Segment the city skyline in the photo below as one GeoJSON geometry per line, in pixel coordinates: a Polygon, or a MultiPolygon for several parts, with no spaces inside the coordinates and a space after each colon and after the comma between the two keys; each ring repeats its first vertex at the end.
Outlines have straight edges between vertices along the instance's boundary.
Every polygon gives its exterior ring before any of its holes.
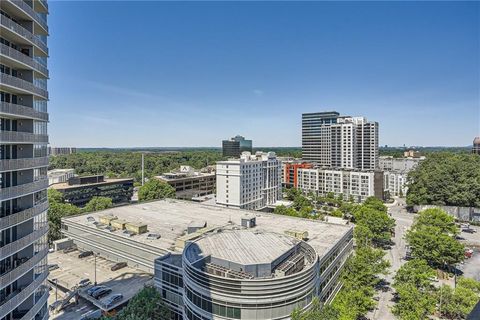
{"type": "Polygon", "coordinates": [[[197,3],[193,4],[154,2],[116,2],[114,7],[110,2],[52,2],[50,20],[52,33],[49,42],[53,53],[49,62],[52,76],[49,82],[51,123],[49,127],[51,145],[87,147],[220,147],[222,138],[240,134],[251,138],[256,146],[301,146],[301,113],[335,110],[346,115],[361,115],[379,122],[380,145],[467,146],[480,131],[478,37],[478,3],[197,3]],[[454,131],[446,129],[453,123],[459,124],[454,131]]]}

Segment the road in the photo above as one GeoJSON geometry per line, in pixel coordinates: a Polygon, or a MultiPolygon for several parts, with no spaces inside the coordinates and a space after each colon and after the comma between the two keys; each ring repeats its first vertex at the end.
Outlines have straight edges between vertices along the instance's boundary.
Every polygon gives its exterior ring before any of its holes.
{"type": "Polygon", "coordinates": [[[406,252],[406,243],[404,237],[407,229],[412,225],[414,216],[406,211],[404,199],[396,199],[395,204],[387,205],[389,214],[396,220],[395,237],[392,239],[394,243],[390,249],[386,253],[385,257],[391,264],[388,275],[385,278],[386,282],[386,286],[383,291],[379,291],[377,308],[374,311],[367,315],[368,318],[377,320],[393,320],[397,318],[391,313],[391,308],[394,304],[392,300],[393,298],[393,290],[391,286],[395,274],[402,264],[406,262],[404,259],[406,252]]]}

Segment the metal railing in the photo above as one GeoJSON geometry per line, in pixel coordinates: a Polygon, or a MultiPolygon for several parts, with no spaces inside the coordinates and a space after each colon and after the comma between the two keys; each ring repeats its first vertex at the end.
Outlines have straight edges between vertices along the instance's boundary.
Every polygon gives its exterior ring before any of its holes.
{"type": "Polygon", "coordinates": [[[40,157],[38,158],[30,158],[18,159],[0,160],[0,172],[5,171],[9,171],[26,169],[39,167],[48,166],[48,157],[40,157]]]}
{"type": "Polygon", "coordinates": [[[44,66],[36,61],[31,57],[23,53],[4,44],[0,44],[0,53],[13,59],[21,62],[27,65],[41,73],[47,77],[48,77],[48,69],[44,66]]]}
{"type": "Polygon", "coordinates": [[[0,141],[3,143],[48,143],[48,135],[41,135],[27,132],[9,131],[0,131],[0,141]]]}
{"type": "Polygon", "coordinates": [[[34,109],[34,108],[16,104],[5,102],[0,102],[0,114],[5,114],[30,118],[41,120],[48,121],[49,117],[47,112],[41,112],[34,109]]]}
{"type": "Polygon", "coordinates": [[[7,257],[19,251],[32,244],[48,232],[48,227],[44,227],[44,228],[36,230],[29,234],[0,248],[0,257],[7,257]]]}
{"type": "Polygon", "coordinates": [[[48,188],[48,178],[43,178],[36,181],[19,185],[0,189],[0,199],[5,200],[20,197],[32,193],[43,190],[48,188]]]}
{"type": "MultiPolygon", "coordinates": [[[[22,0],[6,0],[14,4],[26,13],[34,20],[40,25],[48,32],[48,27],[46,19],[40,15],[31,7],[24,1],[22,0]]],[[[48,7],[44,5],[44,8],[45,6],[48,10],[48,7]]]]}
{"type": "MultiPolygon", "coordinates": [[[[19,319],[22,320],[27,320],[34,319],[35,315],[39,312],[48,300],[49,294],[48,290],[46,290],[46,291],[42,296],[36,303],[24,316],[19,319]]],[[[42,319],[47,319],[49,314],[48,311],[47,311],[42,319]]]]}
{"type": "Polygon", "coordinates": [[[48,99],[48,91],[40,88],[36,86],[31,82],[29,82],[20,78],[12,76],[7,74],[1,73],[0,82],[0,83],[18,88],[40,96],[46,99],[48,99]]]}
{"type": "Polygon", "coordinates": [[[46,44],[40,40],[38,36],[35,35],[31,32],[17,23],[1,14],[0,17],[0,24],[7,28],[8,29],[16,33],[32,43],[41,49],[44,53],[48,54],[48,49],[46,44]]]}
{"type": "Polygon", "coordinates": [[[44,258],[45,258],[48,253],[48,249],[45,249],[38,252],[29,259],[15,268],[11,269],[11,270],[0,277],[0,288],[3,288],[9,284],[16,280],[30,270],[44,258]]]}
{"type": "Polygon", "coordinates": [[[21,223],[30,219],[43,212],[48,209],[49,206],[47,201],[39,204],[35,206],[18,212],[5,217],[0,219],[0,230],[2,230],[21,223]]]}
{"type": "Polygon", "coordinates": [[[42,274],[35,280],[22,290],[18,292],[9,298],[4,301],[3,304],[0,301],[0,315],[4,315],[9,313],[17,307],[26,299],[41,285],[48,275],[48,271],[46,271],[42,274]]]}

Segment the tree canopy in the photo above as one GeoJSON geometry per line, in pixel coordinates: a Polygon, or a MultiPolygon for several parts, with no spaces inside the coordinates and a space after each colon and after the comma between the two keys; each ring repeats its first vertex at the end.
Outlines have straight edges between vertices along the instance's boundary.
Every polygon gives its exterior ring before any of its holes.
{"type": "Polygon", "coordinates": [[[144,201],[160,199],[169,198],[175,198],[175,189],[167,183],[161,181],[156,179],[152,179],[139,188],[138,195],[140,201],[144,201]]]}
{"type": "Polygon", "coordinates": [[[83,208],[85,212],[91,212],[103,210],[107,209],[112,207],[113,205],[112,199],[107,197],[93,197],[85,206],[84,208],[83,208]]]}
{"type": "Polygon", "coordinates": [[[444,205],[474,207],[480,207],[480,157],[474,154],[442,153],[432,153],[413,170],[409,173],[408,180],[407,204],[412,205],[428,204],[435,205],[444,205]]]}

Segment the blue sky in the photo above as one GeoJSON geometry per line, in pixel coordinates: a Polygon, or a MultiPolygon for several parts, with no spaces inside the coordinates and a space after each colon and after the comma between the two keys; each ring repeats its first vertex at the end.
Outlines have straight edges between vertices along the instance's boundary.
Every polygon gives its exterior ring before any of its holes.
{"type": "Polygon", "coordinates": [[[365,117],[380,122],[380,145],[468,145],[480,131],[480,6],[478,2],[242,2],[176,2],[50,1],[50,60],[50,139],[53,146],[107,147],[158,146],[220,146],[222,139],[241,134],[253,140],[255,146],[301,146],[301,112],[336,110],[342,114],[365,117]]]}

